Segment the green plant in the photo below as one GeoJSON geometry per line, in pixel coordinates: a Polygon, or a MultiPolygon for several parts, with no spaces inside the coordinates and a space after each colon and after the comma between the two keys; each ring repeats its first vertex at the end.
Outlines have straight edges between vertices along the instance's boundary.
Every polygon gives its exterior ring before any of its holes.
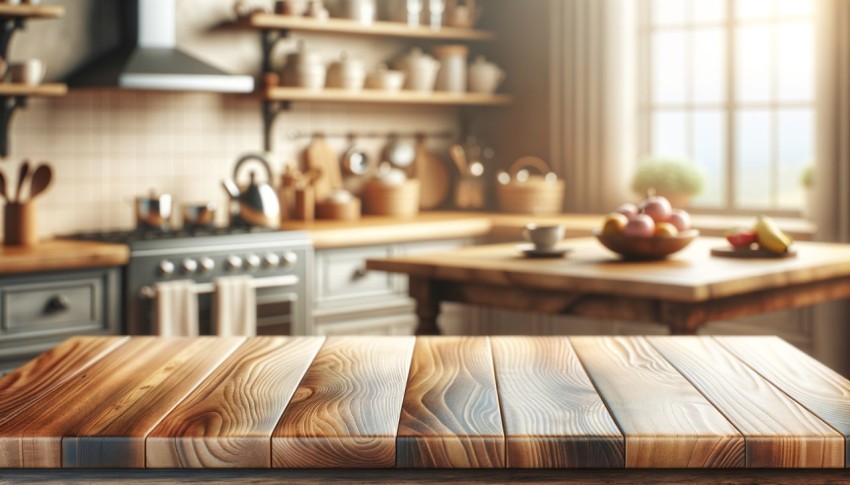
{"type": "Polygon", "coordinates": [[[649,189],[654,189],[661,194],[686,194],[692,196],[697,194],[702,190],[703,182],[703,177],[696,165],[689,161],[681,159],[673,159],[648,157],[640,162],[632,180],[631,189],[643,197],[649,189]]]}
{"type": "Polygon", "coordinates": [[[813,165],[808,165],[802,170],[800,181],[802,186],[807,189],[812,189],[814,182],[814,169],[813,165]]]}

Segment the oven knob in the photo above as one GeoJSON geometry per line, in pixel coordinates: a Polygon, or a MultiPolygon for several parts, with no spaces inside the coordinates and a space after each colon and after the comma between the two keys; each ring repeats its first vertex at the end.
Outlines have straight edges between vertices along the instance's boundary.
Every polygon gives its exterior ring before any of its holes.
{"type": "Polygon", "coordinates": [[[162,260],[159,264],[158,268],[160,275],[165,276],[170,276],[174,273],[175,269],[174,263],[168,260],[162,260]]]}
{"type": "Polygon", "coordinates": [[[280,258],[277,254],[273,253],[266,253],[263,258],[263,265],[268,268],[272,268],[276,267],[280,265],[280,258]]]}
{"type": "Polygon", "coordinates": [[[200,270],[206,273],[211,272],[215,267],[215,261],[211,258],[207,257],[203,257],[199,259],[200,270]]]}
{"type": "Polygon", "coordinates": [[[261,263],[260,257],[254,254],[249,254],[245,259],[245,264],[248,269],[255,270],[259,268],[261,263]]]}
{"type": "Polygon", "coordinates": [[[233,271],[241,269],[243,264],[242,258],[235,256],[229,256],[226,260],[225,265],[226,269],[233,271]]]}
{"type": "Polygon", "coordinates": [[[181,270],[185,273],[189,274],[194,273],[198,270],[198,262],[192,259],[184,259],[181,264],[181,270]]]}
{"type": "Polygon", "coordinates": [[[296,253],[289,251],[282,254],[282,262],[281,266],[286,267],[291,267],[295,265],[298,261],[298,257],[296,253]]]}

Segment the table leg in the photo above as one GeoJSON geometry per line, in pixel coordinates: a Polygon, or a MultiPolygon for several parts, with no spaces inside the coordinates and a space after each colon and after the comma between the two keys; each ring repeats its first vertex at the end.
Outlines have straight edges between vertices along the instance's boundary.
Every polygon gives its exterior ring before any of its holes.
{"type": "Polygon", "coordinates": [[[431,280],[426,278],[420,278],[411,276],[409,279],[409,294],[416,302],[416,312],[418,319],[418,325],[416,329],[416,335],[440,335],[440,331],[437,325],[437,321],[440,311],[440,303],[431,280]]]}
{"type": "Polygon", "coordinates": [[[680,303],[662,303],[660,311],[660,323],[668,327],[671,335],[696,335],[698,329],[708,322],[708,315],[704,309],[696,305],[680,303]]]}

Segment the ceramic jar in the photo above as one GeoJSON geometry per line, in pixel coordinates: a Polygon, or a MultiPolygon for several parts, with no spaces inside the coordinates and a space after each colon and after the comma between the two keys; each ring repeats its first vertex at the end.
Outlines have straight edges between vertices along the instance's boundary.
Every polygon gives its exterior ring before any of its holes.
{"type": "Polygon", "coordinates": [[[315,90],[324,89],[326,76],[326,69],[322,60],[318,53],[307,50],[303,42],[299,42],[296,52],[288,54],[282,76],[283,85],[299,87],[315,90]]]}
{"type": "Polygon", "coordinates": [[[461,93],[466,92],[467,86],[467,66],[468,48],[463,45],[445,45],[433,47],[433,54],[439,59],[440,67],[436,81],[436,90],[457,93],[461,93]]]}
{"type": "Polygon", "coordinates": [[[405,85],[405,89],[423,92],[429,92],[433,91],[438,71],[440,67],[440,63],[430,55],[426,54],[419,48],[413,48],[408,55],[401,59],[398,64],[399,69],[405,73],[406,78],[405,85]]]}
{"type": "Polygon", "coordinates": [[[357,91],[362,90],[366,76],[366,71],[362,61],[349,58],[346,52],[343,52],[339,61],[333,62],[328,69],[326,83],[328,87],[357,91]]]}
{"type": "Polygon", "coordinates": [[[370,25],[376,20],[376,0],[348,0],[347,15],[349,19],[355,20],[364,25],[370,25]]]}
{"type": "Polygon", "coordinates": [[[505,72],[493,63],[489,62],[482,56],[477,56],[474,61],[470,64],[468,71],[469,83],[469,92],[493,94],[503,81],[505,77],[505,72]]]}
{"type": "Polygon", "coordinates": [[[403,87],[405,79],[405,72],[394,70],[389,70],[385,64],[381,64],[377,69],[368,75],[366,83],[368,88],[381,90],[391,92],[398,92],[403,87]]]}

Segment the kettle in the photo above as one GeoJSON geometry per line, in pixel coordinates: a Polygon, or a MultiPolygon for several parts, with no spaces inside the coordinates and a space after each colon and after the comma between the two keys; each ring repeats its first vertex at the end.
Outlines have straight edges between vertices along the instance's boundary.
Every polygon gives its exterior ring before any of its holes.
{"type": "Polygon", "coordinates": [[[273,179],[269,161],[263,155],[251,153],[243,156],[238,160],[234,168],[233,179],[225,179],[222,183],[225,190],[231,198],[231,225],[245,225],[278,228],[280,221],[280,209],[279,200],[275,191],[270,183],[273,179]],[[256,175],[254,171],[249,172],[250,181],[248,186],[240,190],[235,181],[242,165],[251,160],[259,161],[266,168],[267,182],[256,182],[256,175]]]}

